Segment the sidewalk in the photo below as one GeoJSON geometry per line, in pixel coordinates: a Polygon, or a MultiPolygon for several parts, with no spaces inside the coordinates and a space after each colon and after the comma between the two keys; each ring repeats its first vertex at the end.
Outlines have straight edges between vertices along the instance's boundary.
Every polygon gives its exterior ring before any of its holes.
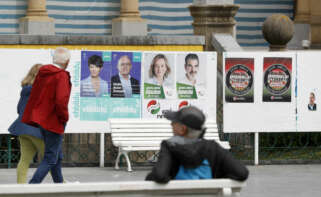
{"type": "MultiPolygon", "coordinates": [[[[321,186],[320,182],[321,172],[321,165],[267,165],[265,166],[248,166],[250,172],[250,176],[247,182],[247,186],[242,190],[241,195],[243,197],[319,197],[321,194],[321,186]]],[[[117,171],[112,168],[102,168],[96,167],[92,168],[82,167],[75,167],[63,168],[63,173],[66,180],[72,182],[94,182],[117,181],[127,181],[144,180],[145,176],[152,169],[149,167],[135,167],[134,165],[133,172],[127,172],[124,167],[121,170],[117,171]]],[[[15,169],[0,169],[0,184],[7,184],[5,183],[14,184],[16,181],[16,174],[15,169]]],[[[31,168],[29,174],[29,179],[30,179],[35,169],[31,168]]],[[[49,175],[44,182],[51,183],[52,181],[49,175]]]]}

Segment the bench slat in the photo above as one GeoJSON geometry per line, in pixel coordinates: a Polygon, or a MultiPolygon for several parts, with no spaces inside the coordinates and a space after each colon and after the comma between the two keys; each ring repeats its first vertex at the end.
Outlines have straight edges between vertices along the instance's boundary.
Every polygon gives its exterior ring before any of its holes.
{"type": "MultiPolygon", "coordinates": [[[[171,128],[170,129],[168,128],[169,129],[164,128],[164,129],[155,128],[145,129],[147,128],[141,129],[143,128],[135,129],[128,129],[116,128],[112,130],[112,134],[115,133],[171,133],[173,132],[171,128]]],[[[206,130],[206,134],[211,133],[217,133],[218,135],[218,131],[213,129],[209,130],[206,130]]]]}
{"type": "MultiPolygon", "coordinates": [[[[150,147],[154,146],[158,146],[156,147],[160,148],[161,141],[115,141],[114,144],[115,146],[130,147],[148,146],[150,147]]],[[[219,142],[221,143],[217,143],[220,144],[222,146],[229,146],[229,144],[225,142],[219,142]]]]}
{"type": "Polygon", "coordinates": [[[119,137],[112,139],[115,141],[153,141],[155,140],[160,141],[168,139],[168,137],[151,137],[147,138],[141,137],[119,137]]]}
{"type": "Polygon", "coordinates": [[[128,129],[116,128],[112,130],[112,134],[115,133],[145,133],[143,132],[150,133],[172,133],[172,129],[166,128],[162,129],[156,128],[158,129],[153,128],[149,129],[128,129]]]}
{"type": "MultiPolygon", "coordinates": [[[[145,138],[154,137],[161,137],[166,136],[164,137],[169,137],[173,136],[173,133],[171,132],[154,133],[148,132],[128,132],[128,133],[123,132],[121,133],[114,133],[113,132],[112,137],[147,137],[145,138]]],[[[210,137],[217,137],[220,135],[217,133],[206,133],[205,136],[205,138],[210,137]]]]}
{"type": "Polygon", "coordinates": [[[83,196],[94,196],[98,197],[109,196],[152,196],[156,195],[163,196],[196,196],[199,194],[207,194],[212,196],[221,193],[224,195],[224,188],[228,188],[233,192],[239,192],[242,188],[246,186],[246,182],[240,182],[229,179],[211,179],[209,180],[173,180],[166,184],[160,184],[150,181],[130,181],[108,182],[80,183],[52,184],[24,184],[26,185],[10,184],[0,185],[0,197],[4,196],[7,197],[27,197],[38,196],[55,197],[62,196],[66,197],[83,196]]]}
{"type": "Polygon", "coordinates": [[[168,132],[169,133],[146,133],[140,132],[142,133],[115,133],[111,136],[116,137],[147,137],[145,138],[154,137],[169,137],[173,136],[173,134],[168,132]]]}
{"type": "MultiPolygon", "coordinates": [[[[157,128],[172,129],[171,125],[165,124],[129,124],[125,123],[121,124],[113,124],[113,123],[110,125],[111,129],[122,129],[139,128],[150,129],[157,128]]],[[[213,128],[217,130],[217,126],[213,125],[209,126],[205,125],[208,131],[209,130],[213,128]]]]}

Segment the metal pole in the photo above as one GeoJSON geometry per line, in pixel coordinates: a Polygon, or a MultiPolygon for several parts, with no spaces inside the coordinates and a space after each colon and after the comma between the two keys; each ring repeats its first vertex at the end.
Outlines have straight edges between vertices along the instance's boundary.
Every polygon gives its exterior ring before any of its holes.
{"type": "Polygon", "coordinates": [[[100,167],[104,167],[104,158],[105,142],[105,133],[100,133],[100,167]]]}
{"type": "Polygon", "coordinates": [[[11,164],[12,154],[11,139],[11,135],[9,135],[7,136],[8,144],[8,168],[11,168],[11,164]]]}
{"type": "Polygon", "coordinates": [[[254,163],[255,165],[259,165],[259,133],[257,132],[255,132],[255,142],[254,142],[255,144],[254,155],[255,153],[254,158],[254,163]]]}

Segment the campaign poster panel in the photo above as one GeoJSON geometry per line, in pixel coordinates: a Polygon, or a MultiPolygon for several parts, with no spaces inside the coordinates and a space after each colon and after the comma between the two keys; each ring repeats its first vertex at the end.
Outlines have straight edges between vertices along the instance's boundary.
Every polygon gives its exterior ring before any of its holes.
{"type": "Polygon", "coordinates": [[[253,103],[254,99],[254,58],[226,58],[225,61],[225,101],[233,103],[253,103]]]}
{"type": "Polygon", "coordinates": [[[81,51],[81,61],[80,84],[80,120],[97,121],[106,121],[108,117],[109,107],[109,98],[110,96],[108,92],[108,79],[110,79],[111,68],[108,62],[109,59],[105,52],[99,51],[81,51]]]}
{"type": "MultiPolygon", "coordinates": [[[[223,53],[224,63],[228,63],[225,59],[234,58],[248,58],[254,60],[253,81],[253,102],[228,102],[226,98],[226,86],[223,94],[224,100],[223,107],[224,128],[224,132],[231,133],[256,132],[296,132],[296,111],[295,88],[296,64],[296,56],[295,52],[228,52],[223,53]],[[288,91],[291,100],[287,102],[282,101],[283,97],[280,102],[264,101],[262,97],[264,86],[264,76],[268,79],[271,87],[275,89],[279,87],[284,86],[282,82],[287,81],[292,84],[288,84],[288,88],[293,89],[288,91]],[[277,66],[273,67],[274,65],[278,65],[283,64],[285,68],[279,69],[277,66]],[[270,68],[270,72],[266,70],[270,68]],[[287,76],[291,76],[290,80],[287,76]],[[292,75],[294,78],[292,81],[292,75]]],[[[224,82],[226,82],[227,74],[226,65],[224,65],[224,82]]],[[[286,94],[286,92],[280,95],[286,94]]]]}
{"type": "Polygon", "coordinates": [[[175,61],[174,63],[175,53],[157,52],[145,52],[143,57],[144,63],[144,99],[170,99],[175,98],[175,85],[174,81],[175,71],[175,61]]]}
{"type": "Polygon", "coordinates": [[[207,60],[207,53],[178,53],[176,57],[176,83],[177,97],[180,99],[193,99],[204,98],[207,96],[206,93],[207,77],[206,77],[208,64],[207,60]]]}
{"type": "Polygon", "coordinates": [[[264,57],[263,64],[263,102],[291,102],[291,91],[292,71],[292,58],[280,57],[264,57]]]}
{"type": "Polygon", "coordinates": [[[111,114],[108,116],[111,118],[117,118],[121,117],[132,118],[137,118],[141,117],[141,109],[140,105],[141,101],[141,95],[140,91],[141,85],[141,74],[142,52],[128,52],[112,51],[111,54],[111,59],[109,63],[111,68],[110,91],[110,110],[111,114]]]}
{"type": "Polygon", "coordinates": [[[298,52],[297,57],[298,66],[297,83],[297,109],[298,131],[313,132],[311,131],[320,132],[321,130],[320,118],[321,116],[321,98],[321,77],[320,79],[321,68],[319,62],[321,62],[321,52],[319,51],[314,52],[311,51],[307,52],[298,52]]]}

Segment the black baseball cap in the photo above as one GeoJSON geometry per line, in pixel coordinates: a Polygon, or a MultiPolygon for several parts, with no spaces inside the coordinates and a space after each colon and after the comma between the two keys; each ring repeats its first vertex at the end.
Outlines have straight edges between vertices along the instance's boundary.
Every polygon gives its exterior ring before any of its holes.
{"type": "Polygon", "coordinates": [[[201,110],[196,107],[192,106],[186,106],[188,107],[184,107],[177,111],[168,111],[164,113],[165,118],[174,122],[178,122],[187,126],[191,128],[201,130],[206,119],[204,114],[201,110]]]}

